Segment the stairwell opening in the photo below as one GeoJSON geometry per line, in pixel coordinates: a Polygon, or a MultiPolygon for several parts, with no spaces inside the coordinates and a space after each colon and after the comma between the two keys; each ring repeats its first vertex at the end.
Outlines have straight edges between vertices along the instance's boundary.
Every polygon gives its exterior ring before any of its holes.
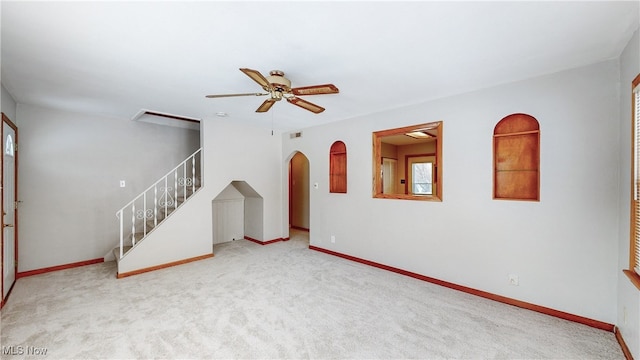
{"type": "Polygon", "coordinates": [[[245,238],[251,239],[259,241],[263,241],[263,197],[245,181],[231,181],[212,201],[213,245],[232,241],[245,238]]]}

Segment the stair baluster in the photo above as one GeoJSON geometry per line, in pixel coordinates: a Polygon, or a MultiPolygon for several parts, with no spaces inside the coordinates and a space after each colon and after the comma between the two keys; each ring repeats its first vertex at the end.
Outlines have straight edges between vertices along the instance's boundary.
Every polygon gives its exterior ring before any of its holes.
{"type": "Polygon", "coordinates": [[[174,212],[201,188],[200,174],[201,162],[201,149],[199,149],[127,204],[115,213],[119,220],[119,248],[114,252],[118,260],[124,257],[129,250],[134,247],[167,218],[170,214],[174,212]],[[128,212],[131,212],[130,223],[131,235],[124,233],[129,224],[126,224],[128,212]],[[130,236],[131,246],[125,246],[124,241],[130,236]],[[188,171],[187,166],[191,166],[191,179],[187,177],[188,171]],[[146,203],[150,200],[149,196],[153,196],[153,205],[146,203]],[[170,186],[169,177],[173,177],[173,186],[170,186]],[[183,201],[178,201],[181,196],[183,201]]]}

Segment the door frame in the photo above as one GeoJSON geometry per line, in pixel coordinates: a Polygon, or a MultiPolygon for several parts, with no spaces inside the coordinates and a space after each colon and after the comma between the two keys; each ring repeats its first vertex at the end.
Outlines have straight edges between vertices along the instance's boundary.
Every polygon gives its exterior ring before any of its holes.
{"type": "Polygon", "coordinates": [[[398,190],[398,178],[397,174],[398,170],[398,160],[395,158],[386,157],[382,157],[381,172],[380,177],[381,175],[382,194],[396,194],[398,190]],[[387,184],[384,179],[387,174],[389,175],[390,180],[392,192],[385,192],[385,187],[387,184]],[[386,168],[385,164],[393,164],[393,169],[389,169],[389,171],[385,173],[385,168],[386,168]]]}
{"type": "MultiPolygon", "coordinates": [[[[17,206],[14,206],[14,256],[15,276],[12,284],[8,285],[4,283],[4,230],[0,236],[0,259],[2,275],[2,280],[0,288],[0,308],[5,304],[18,277],[18,211],[17,206]],[[9,290],[6,297],[4,295],[4,289],[9,286],[9,290]]],[[[3,125],[0,129],[0,139],[2,139],[2,144],[4,145],[4,122],[5,123],[14,130],[15,135],[13,140],[15,149],[14,156],[15,167],[14,168],[14,200],[17,205],[18,201],[18,153],[17,149],[18,139],[18,127],[2,112],[2,121],[3,125]]],[[[0,159],[0,179],[4,179],[4,147],[2,145],[2,156],[0,159]]],[[[4,214],[4,192],[3,189],[0,193],[0,209],[4,214]]],[[[0,224],[4,226],[2,218],[0,224]]]]}
{"type": "Polygon", "coordinates": [[[288,179],[287,183],[288,187],[288,224],[287,228],[291,230],[291,228],[300,230],[310,232],[310,221],[311,223],[310,208],[311,187],[310,180],[310,161],[306,154],[300,151],[294,151],[288,159],[288,173],[287,177],[288,179]],[[295,169],[292,163],[294,158],[298,154],[303,156],[307,164],[309,173],[306,185],[308,188],[305,201],[307,206],[306,210],[307,212],[309,224],[308,223],[309,228],[298,226],[292,224],[294,215],[294,201],[296,197],[293,191],[295,185],[293,180],[294,174],[299,169],[295,169]]]}

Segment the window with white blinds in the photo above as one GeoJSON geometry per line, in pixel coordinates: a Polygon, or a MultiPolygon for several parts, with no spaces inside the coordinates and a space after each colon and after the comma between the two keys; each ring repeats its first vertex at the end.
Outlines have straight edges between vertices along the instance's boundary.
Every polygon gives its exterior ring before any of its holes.
{"type": "Polygon", "coordinates": [[[633,187],[632,214],[632,222],[631,257],[630,267],[638,274],[640,274],[640,74],[634,80],[632,84],[633,88],[632,113],[634,125],[633,173],[632,175],[633,187]]]}

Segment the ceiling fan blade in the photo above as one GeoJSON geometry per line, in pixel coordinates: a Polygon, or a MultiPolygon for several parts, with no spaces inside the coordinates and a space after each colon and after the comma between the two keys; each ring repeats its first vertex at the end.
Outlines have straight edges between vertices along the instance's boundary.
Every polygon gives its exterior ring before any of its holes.
{"type": "Polygon", "coordinates": [[[296,97],[288,97],[287,101],[295,105],[312,112],[317,114],[322,112],[326,109],[317,105],[296,97]]]}
{"type": "Polygon", "coordinates": [[[330,94],[339,93],[339,89],[335,85],[331,84],[322,84],[324,85],[319,85],[300,87],[294,88],[290,91],[295,95],[311,95],[330,94]]]}
{"type": "Polygon", "coordinates": [[[271,98],[269,98],[262,103],[256,111],[257,112],[266,112],[275,104],[276,100],[271,98]]]}
{"type": "Polygon", "coordinates": [[[207,95],[204,97],[209,98],[218,98],[229,97],[248,96],[258,96],[269,95],[269,93],[240,93],[236,94],[225,94],[211,95],[207,95]]]}
{"type": "Polygon", "coordinates": [[[266,79],[259,71],[251,69],[245,68],[240,68],[240,70],[260,85],[264,90],[269,91],[270,91],[271,87],[270,83],[266,80],[266,79]]]}

